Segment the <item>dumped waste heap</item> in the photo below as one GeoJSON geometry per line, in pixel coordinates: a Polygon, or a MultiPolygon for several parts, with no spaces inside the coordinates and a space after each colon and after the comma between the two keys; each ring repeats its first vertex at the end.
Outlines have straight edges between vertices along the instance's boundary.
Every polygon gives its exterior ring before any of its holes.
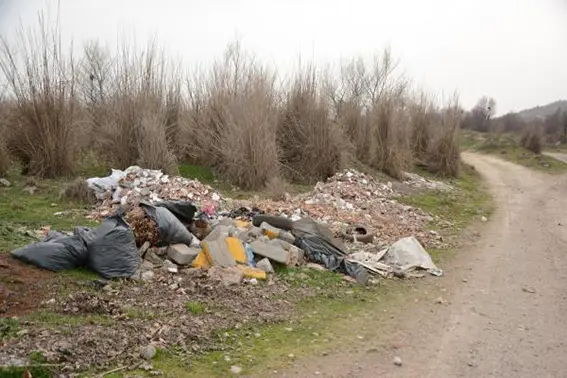
{"type": "Polygon", "coordinates": [[[199,205],[214,204],[219,204],[222,200],[219,194],[211,187],[203,184],[197,180],[192,180],[177,176],[171,177],[158,170],[143,169],[137,166],[132,166],[123,171],[113,169],[110,176],[102,178],[97,177],[88,179],[87,184],[94,192],[96,197],[100,202],[96,209],[90,216],[94,219],[101,219],[114,212],[121,206],[138,204],[141,200],[152,204],[163,201],[174,201],[179,200],[193,202],[199,205]]]}

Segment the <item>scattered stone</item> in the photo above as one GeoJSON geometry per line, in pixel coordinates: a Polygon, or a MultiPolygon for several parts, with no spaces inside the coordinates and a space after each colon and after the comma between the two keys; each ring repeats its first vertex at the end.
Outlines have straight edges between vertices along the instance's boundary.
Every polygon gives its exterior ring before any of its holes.
{"type": "Polygon", "coordinates": [[[438,304],[445,304],[445,302],[443,298],[442,297],[438,297],[437,299],[436,297],[435,303],[438,304]]]}
{"type": "Polygon", "coordinates": [[[146,346],[141,348],[140,351],[140,356],[145,359],[148,360],[149,360],[153,359],[156,354],[156,348],[152,345],[150,344],[146,346]]]}
{"type": "Polygon", "coordinates": [[[468,281],[468,279],[464,278],[463,277],[462,282],[467,283],[468,281]]]}
{"type": "Polygon", "coordinates": [[[523,286],[522,291],[528,293],[532,293],[532,294],[536,293],[536,289],[532,287],[524,287],[523,286]]]}
{"type": "Polygon", "coordinates": [[[402,360],[399,356],[395,356],[393,361],[394,365],[398,366],[399,367],[403,366],[402,365],[402,360]]]}
{"type": "Polygon", "coordinates": [[[168,260],[164,260],[163,267],[166,272],[171,273],[178,273],[178,269],[177,265],[172,262],[168,260]]]}
{"type": "Polygon", "coordinates": [[[243,369],[239,366],[233,365],[235,366],[231,366],[230,371],[232,373],[237,375],[241,374],[243,369]]]}
{"type": "Polygon", "coordinates": [[[255,278],[251,278],[249,281],[250,284],[255,286],[256,285],[258,284],[258,280],[255,278]]]}
{"type": "Polygon", "coordinates": [[[374,347],[370,348],[365,351],[368,353],[376,353],[378,352],[378,348],[374,347]]]}
{"type": "Polygon", "coordinates": [[[291,354],[288,354],[288,358],[293,359],[295,358],[295,355],[293,353],[289,353],[291,354]]]}
{"type": "Polygon", "coordinates": [[[192,248],[184,244],[175,244],[169,246],[167,250],[167,256],[177,264],[180,265],[190,265],[200,252],[200,250],[196,248],[192,248]]]}
{"type": "Polygon", "coordinates": [[[261,260],[257,262],[256,267],[262,270],[267,273],[274,273],[274,271],[273,267],[268,258],[264,258],[261,260]]]}
{"type": "Polygon", "coordinates": [[[484,216],[482,216],[481,219],[482,222],[486,222],[489,220],[484,216]]]}
{"type": "Polygon", "coordinates": [[[149,270],[148,271],[142,272],[141,275],[141,280],[145,282],[149,282],[153,280],[155,278],[155,274],[153,271],[149,270]]]}
{"type": "Polygon", "coordinates": [[[140,363],[139,368],[146,371],[150,371],[153,370],[153,364],[146,362],[145,362],[141,364],[140,363]]]}
{"type": "Polygon", "coordinates": [[[10,187],[11,185],[11,184],[7,179],[1,178],[0,179],[0,185],[4,186],[5,187],[10,187]]]}
{"type": "Polygon", "coordinates": [[[293,330],[294,329],[290,327],[286,327],[285,330],[288,332],[292,332],[293,330]]]}
{"type": "Polygon", "coordinates": [[[34,186],[26,186],[26,187],[22,189],[22,191],[28,193],[30,195],[32,195],[37,191],[38,187],[34,186]]]}

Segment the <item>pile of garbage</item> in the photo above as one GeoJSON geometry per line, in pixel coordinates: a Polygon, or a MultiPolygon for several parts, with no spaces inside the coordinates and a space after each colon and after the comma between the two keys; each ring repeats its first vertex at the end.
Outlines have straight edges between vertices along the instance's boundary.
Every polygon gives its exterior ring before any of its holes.
{"type": "Polygon", "coordinates": [[[129,277],[149,282],[154,278],[153,269],[163,267],[173,274],[184,268],[210,269],[230,281],[248,279],[261,280],[274,271],[273,265],[298,266],[310,261],[350,276],[364,284],[373,276],[402,276],[416,269],[423,269],[435,275],[441,274],[419,241],[439,243],[441,239],[436,232],[425,230],[425,225],[433,218],[418,209],[398,203],[394,198],[398,195],[390,183],[382,184],[371,176],[352,170],[340,172],[323,183],[318,183],[311,193],[294,197],[285,202],[257,200],[254,207],[250,201],[224,201],[215,191],[197,181],[164,175],[159,171],[131,167],[123,171],[114,170],[109,177],[88,179],[87,183],[101,203],[93,213],[95,219],[105,215],[101,226],[93,230],[78,226],[71,235],[50,231],[43,241],[12,251],[14,257],[53,271],[87,266],[105,278],[129,277]],[[220,201],[232,204],[233,211],[218,211],[220,201]]]}
{"type": "Polygon", "coordinates": [[[209,212],[213,213],[216,207],[222,200],[221,196],[211,187],[203,184],[197,180],[191,180],[181,177],[172,177],[163,174],[161,170],[144,169],[137,166],[132,166],[123,171],[114,169],[109,177],[97,177],[88,179],[87,184],[100,202],[95,211],[91,214],[91,218],[99,220],[117,211],[120,206],[134,205],[142,201],[152,204],[164,201],[185,201],[194,202],[207,208],[209,212]]]}

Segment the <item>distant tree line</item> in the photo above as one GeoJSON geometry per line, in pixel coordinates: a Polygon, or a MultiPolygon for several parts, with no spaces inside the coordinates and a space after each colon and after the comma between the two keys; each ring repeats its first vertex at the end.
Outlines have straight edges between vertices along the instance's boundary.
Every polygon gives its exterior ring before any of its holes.
{"type": "Polygon", "coordinates": [[[564,144],[567,143],[567,110],[562,110],[559,106],[554,113],[546,116],[540,116],[528,121],[517,113],[511,112],[499,117],[494,117],[496,109],[496,103],[494,99],[486,96],[478,100],[477,104],[470,110],[465,112],[461,128],[482,132],[513,133],[520,133],[525,132],[529,129],[538,129],[544,136],[547,143],[555,143],[560,142],[564,144]]]}

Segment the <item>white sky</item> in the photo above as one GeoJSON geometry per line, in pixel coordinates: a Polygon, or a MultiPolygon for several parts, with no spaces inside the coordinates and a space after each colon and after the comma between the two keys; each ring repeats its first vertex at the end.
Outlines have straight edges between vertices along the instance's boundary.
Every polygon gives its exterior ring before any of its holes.
{"type": "MultiPolygon", "coordinates": [[[[323,64],[336,63],[342,58],[369,56],[389,45],[405,71],[416,82],[438,93],[448,95],[457,90],[464,106],[470,108],[483,94],[496,98],[498,114],[512,110],[516,111],[562,99],[567,99],[567,0],[260,0],[60,0],[60,15],[64,38],[80,44],[89,39],[96,39],[112,45],[119,36],[134,36],[139,44],[156,35],[173,57],[181,56],[188,66],[198,63],[206,64],[221,54],[225,47],[238,36],[246,49],[254,52],[258,57],[279,67],[287,68],[296,63],[299,57],[323,64]]],[[[0,33],[9,37],[21,22],[26,27],[36,24],[38,11],[50,8],[55,14],[58,0],[0,0],[0,33]]]]}

